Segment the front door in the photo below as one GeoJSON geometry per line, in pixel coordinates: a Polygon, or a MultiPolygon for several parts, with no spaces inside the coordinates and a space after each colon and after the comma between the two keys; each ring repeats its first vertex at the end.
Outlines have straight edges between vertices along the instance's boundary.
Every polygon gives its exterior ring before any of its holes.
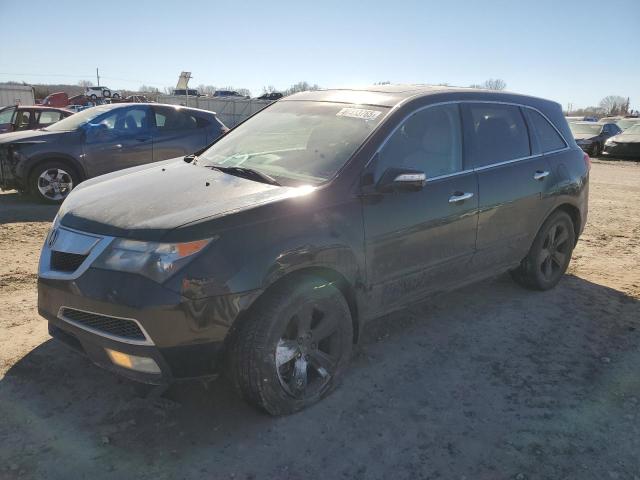
{"type": "Polygon", "coordinates": [[[367,281],[371,295],[371,316],[383,313],[430,293],[463,281],[468,273],[466,267],[474,253],[478,210],[477,180],[474,172],[465,168],[463,160],[462,137],[459,107],[454,104],[430,106],[419,110],[398,127],[367,168],[366,175],[372,175],[376,183],[389,168],[418,170],[426,173],[427,181],[421,190],[370,194],[362,196],[367,272],[367,281]]]}
{"type": "Polygon", "coordinates": [[[133,106],[125,108],[117,108],[98,117],[87,127],[84,148],[86,169],[91,177],[122,169],[153,162],[151,130],[149,126],[149,108],[145,106],[133,106]]]}

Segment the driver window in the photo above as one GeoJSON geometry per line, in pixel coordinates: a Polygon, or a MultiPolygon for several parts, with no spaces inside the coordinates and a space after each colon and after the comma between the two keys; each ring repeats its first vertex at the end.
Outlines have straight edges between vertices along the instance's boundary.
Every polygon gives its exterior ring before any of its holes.
{"type": "Polygon", "coordinates": [[[454,173],[462,170],[462,150],[460,117],[457,104],[450,104],[426,108],[412,115],[394,132],[380,152],[376,169],[376,176],[378,180],[387,168],[403,168],[416,170],[424,172],[428,178],[454,173]]]}

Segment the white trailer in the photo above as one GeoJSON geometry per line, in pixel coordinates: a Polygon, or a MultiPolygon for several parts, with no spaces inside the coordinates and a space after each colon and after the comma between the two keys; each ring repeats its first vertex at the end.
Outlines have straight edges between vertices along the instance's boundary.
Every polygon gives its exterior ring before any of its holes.
{"type": "Polygon", "coordinates": [[[34,105],[35,103],[34,87],[27,85],[0,84],[0,108],[11,105],[34,105]]]}

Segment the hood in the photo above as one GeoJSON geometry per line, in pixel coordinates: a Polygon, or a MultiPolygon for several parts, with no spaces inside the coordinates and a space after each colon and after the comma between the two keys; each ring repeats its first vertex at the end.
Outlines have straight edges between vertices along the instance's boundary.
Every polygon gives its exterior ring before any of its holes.
{"type": "Polygon", "coordinates": [[[7,143],[28,143],[47,142],[58,138],[68,132],[62,131],[56,131],[56,132],[40,130],[25,130],[21,131],[4,133],[0,135],[0,144],[7,143]]]}
{"type": "Polygon", "coordinates": [[[596,135],[589,133],[585,134],[573,134],[575,140],[590,140],[594,139],[599,136],[596,133],[596,135]]]}
{"type": "Polygon", "coordinates": [[[173,159],[172,160],[119,171],[84,182],[74,189],[62,205],[58,215],[62,225],[92,233],[145,240],[158,240],[171,229],[206,218],[219,217],[299,194],[299,188],[274,186],[230,175],[208,168],[173,159]]]}
{"type": "Polygon", "coordinates": [[[616,142],[619,143],[640,143],[640,134],[621,134],[611,138],[611,140],[616,142]]]}

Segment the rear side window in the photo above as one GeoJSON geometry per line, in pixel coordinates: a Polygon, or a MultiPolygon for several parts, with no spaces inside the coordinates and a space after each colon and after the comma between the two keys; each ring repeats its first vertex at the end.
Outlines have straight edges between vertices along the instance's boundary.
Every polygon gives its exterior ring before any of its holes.
{"type": "Polygon", "coordinates": [[[405,168],[423,171],[428,178],[454,173],[462,170],[462,154],[460,117],[457,105],[442,105],[423,109],[412,115],[395,131],[381,150],[376,167],[376,181],[389,168],[405,168]]]}
{"type": "Polygon", "coordinates": [[[156,125],[159,130],[185,130],[194,129],[199,127],[196,117],[189,113],[169,108],[164,109],[155,109],[155,115],[156,125]]]}
{"type": "Polygon", "coordinates": [[[531,151],[528,131],[520,107],[510,105],[477,103],[465,105],[467,122],[466,128],[469,141],[469,152],[475,167],[479,167],[501,162],[527,157],[531,155],[531,151]]]}
{"type": "Polygon", "coordinates": [[[565,148],[567,146],[565,142],[553,125],[537,111],[527,108],[525,111],[528,117],[530,123],[537,137],[540,147],[542,153],[545,153],[565,148]]]}
{"type": "Polygon", "coordinates": [[[56,111],[42,111],[39,116],[38,123],[41,125],[48,125],[56,122],[61,119],[61,113],[56,111]]]}

